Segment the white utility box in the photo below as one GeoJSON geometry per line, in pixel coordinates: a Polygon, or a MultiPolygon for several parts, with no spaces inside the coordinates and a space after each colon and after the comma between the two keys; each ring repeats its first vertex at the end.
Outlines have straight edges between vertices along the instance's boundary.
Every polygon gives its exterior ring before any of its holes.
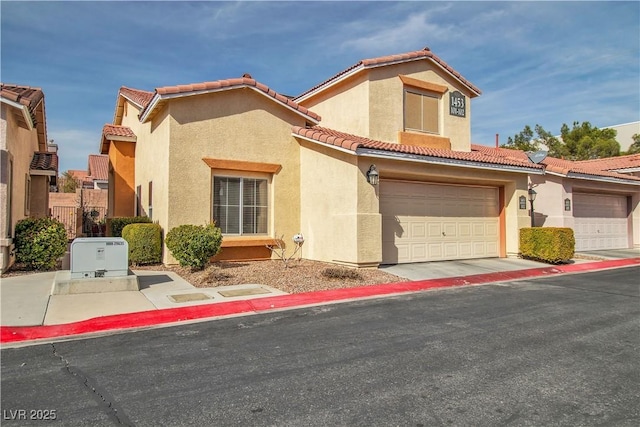
{"type": "Polygon", "coordinates": [[[71,279],[128,276],[128,242],[122,238],[116,237],[97,237],[95,238],[77,238],[71,243],[70,266],[71,279]]]}

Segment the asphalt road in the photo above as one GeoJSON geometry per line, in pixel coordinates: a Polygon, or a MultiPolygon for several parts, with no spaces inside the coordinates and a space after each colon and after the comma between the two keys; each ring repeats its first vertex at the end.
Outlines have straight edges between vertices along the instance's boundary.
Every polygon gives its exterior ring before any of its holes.
{"type": "Polygon", "coordinates": [[[536,426],[640,425],[640,266],[599,272],[425,292],[416,294],[225,319],[83,340],[1,350],[1,395],[2,425],[46,425],[42,418],[55,417],[57,425],[222,426],[499,426],[503,425],[536,426]]]}

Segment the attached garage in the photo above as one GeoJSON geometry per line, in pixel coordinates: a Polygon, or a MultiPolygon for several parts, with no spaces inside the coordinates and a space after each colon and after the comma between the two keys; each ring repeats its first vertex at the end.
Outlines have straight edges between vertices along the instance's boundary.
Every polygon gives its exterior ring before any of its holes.
{"type": "Polygon", "coordinates": [[[498,257],[500,248],[499,223],[499,190],[494,187],[464,186],[401,181],[383,180],[380,184],[380,209],[382,217],[382,252],[383,264],[387,264],[494,257],[498,257]]]}
{"type": "Polygon", "coordinates": [[[624,249],[629,247],[629,230],[627,200],[627,196],[589,193],[574,193],[573,197],[574,211],[574,229],[577,251],[585,251],[607,249],[624,249]]]}

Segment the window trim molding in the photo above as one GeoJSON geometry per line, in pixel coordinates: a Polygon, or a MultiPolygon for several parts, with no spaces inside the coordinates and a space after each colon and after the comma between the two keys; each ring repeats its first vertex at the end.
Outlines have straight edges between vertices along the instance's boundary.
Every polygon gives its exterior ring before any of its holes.
{"type": "Polygon", "coordinates": [[[446,86],[417,79],[404,75],[400,75],[398,76],[404,85],[436,93],[442,95],[450,89],[446,86]]]}
{"type": "Polygon", "coordinates": [[[205,157],[201,159],[212,169],[240,171],[243,172],[253,172],[275,174],[279,173],[282,168],[282,165],[278,164],[244,161],[224,159],[218,159],[205,157]]]}

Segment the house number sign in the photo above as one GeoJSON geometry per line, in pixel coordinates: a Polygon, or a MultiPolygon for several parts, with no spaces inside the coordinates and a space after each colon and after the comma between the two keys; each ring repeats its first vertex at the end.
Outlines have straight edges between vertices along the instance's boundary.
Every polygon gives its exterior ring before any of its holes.
{"type": "Polygon", "coordinates": [[[466,101],[465,96],[458,91],[450,92],[450,115],[461,117],[466,117],[466,101]]]}

